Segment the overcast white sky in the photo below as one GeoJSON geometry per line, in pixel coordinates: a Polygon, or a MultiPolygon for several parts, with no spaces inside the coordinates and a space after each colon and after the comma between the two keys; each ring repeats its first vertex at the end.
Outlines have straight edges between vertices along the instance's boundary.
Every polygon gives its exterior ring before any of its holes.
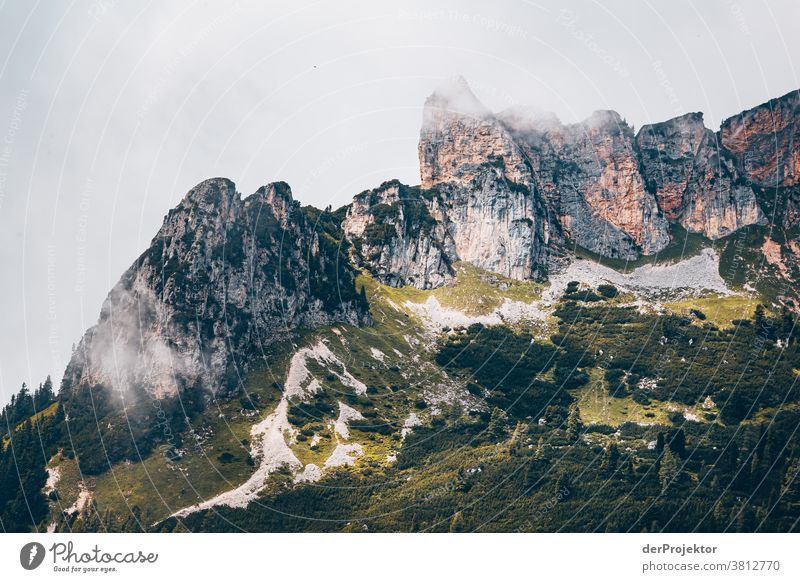
{"type": "Polygon", "coordinates": [[[25,381],[35,385],[49,373],[59,380],[73,344],[95,320],[106,293],[154,235],[165,213],[196,183],[210,176],[229,176],[244,195],[271,181],[286,180],[303,204],[343,205],[356,193],[393,177],[418,184],[416,145],[423,101],[441,80],[461,73],[489,109],[525,104],[556,112],[563,121],[577,121],[596,109],[614,108],[637,127],[690,111],[705,111],[707,125],[715,129],[723,118],[800,87],[794,57],[800,56],[800,4],[795,1],[616,2],[438,1],[137,2],[0,0],[0,368],[0,402],[25,381]]]}

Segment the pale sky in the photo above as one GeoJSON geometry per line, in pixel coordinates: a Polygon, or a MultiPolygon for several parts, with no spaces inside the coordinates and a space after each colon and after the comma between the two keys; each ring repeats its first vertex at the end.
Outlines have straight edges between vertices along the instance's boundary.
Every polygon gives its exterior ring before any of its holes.
{"type": "Polygon", "coordinates": [[[704,111],[707,125],[715,130],[723,118],[800,87],[794,57],[800,56],[800,4],[795,1],[613,2],[444,1],[196,2],[156,2],[0,0],[0,308],[0,402],[5,402],[23,381],[36,385],[49,373],[59,381],[73,345],[95,320],[107,292],[155,234],[166,212],[196,183],[210,176],[228,176],[245,196],[270,181],[287,180],[300,202],[320,206],[346,204],[355,193],[392,178],[418,184],[417,141],[423,100],[444,79],[463,74],[478,97],[493,111],[519,104],[554,111],[565,123],[582,119],[596,109],[615,109],[636,127],[691,111],[704,111]]]}

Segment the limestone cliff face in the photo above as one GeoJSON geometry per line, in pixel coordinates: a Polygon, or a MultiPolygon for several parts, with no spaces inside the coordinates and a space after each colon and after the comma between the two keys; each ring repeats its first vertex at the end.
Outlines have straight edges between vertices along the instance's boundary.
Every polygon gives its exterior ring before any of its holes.
{"type": "Polygon", "coordinates": [[[719,144],[715,133],[704,126],[702,113],[691,113],[665,122],[642,127],[637,136],[637,143],[641,156],[645,176],[655,193],[661,208],[669,220],[676,222],[688,231],[703,234],[709,238],[716,239],[729,235],[742,227],[764,221],[764,216],[757,202],[754,191],[742,178],[736,168],[733,156],[719,144]]]}
{"type": "Polygon", "coordinates": [[[327,217],[308,217],[293,199],[286,183],[269,184],[242,201],[231,181],[217,177],[197,185],[168,215],[150,246],[125,273],[106,299],[97,324],[86,332],[65,371],[65,386],[100,385],[129,393],[143,391],[155,397],[172,396],[187,388],[199,388],[215,394],[236,390],[252,362],[269,350],[268,346],[298,327],[326,325],[335,322],[361,323],[367,319],[366,307],[354,288],[354,271],[338,254],[335,228],[325,233],[327,217]]]}
{"type": "Polygon", "coordinates": [[[437,91],[426,101],[419,145],[419,154],[422,189],[438,191],[440,203],[433,213],[443,224],[452,240],[455,258],[469,262],[481,268],[517,279],[542,278],[546,276],[548,255],[552,227],[544,203],[536,189],[529,164],[522,151],[502,124],[477,101],[463,80],[459,79],[437,91]]]}
{"type": "Polygon", "coordinates": [[[395,181],[382,184],[379,188],[357,194],[350,206],[342,226],[345,235],[354,247],[356,261],[365,264],[373,275],[384,284],[398,287],[408,285],[423,289],[435,288],[452,281],[454,276],[451,264],[455,257],[454,243],[441,220],[434,219],[434,213],[441,218],[440,202],[437,193],[416,187],[409,187],[395,181]]]}
{"type": "Polygon", "coordinates": [[[632,259],[644,254],[652,254],[664,248],[669,242],[668,224],[651,193],[647,191],[640,170],[631,128],[614,111],[598,111],[581,123],[563,126],[554,116],[531,118],[518,111],[507,111],[500,117],[523,149],[533,169],[533,174],[564,234],[582,246],[605,256],[632,259]]]}
{"type": "Polygon", "coordinates": [[[547,273],[548,253],[553,226],[544,203],[535,188],[530,166],[523,152],[500,122],[479,103],[462,79],[458,79],[436,91],[426,102],[419,144],[421,187],[412,188],[393,182],[356,196],[343,225],[347,237],[355,246],[357,260],[362,262],[383,282],[393,285],[409,284],[423,289],[445,284],[453,279],[452,262],[459,260],[467,261],[481,268],[517,279],[545,278],[547,273]]]}
{"type": "Polygon", "coordinates": [[[726,120],[721,124],[720,135],[722,144],[735,155],[746,177],[755,185],[762,187],[794,186],[800,184],[800,101],[800,91],[793,92],[741,113],[726,120]]]}
{"type": "Polygon", "coordinates": [[[797,120],[800,106],[800,93],[795,92],[727,120],[718,134],[705,127],[700,112],[643,127],[638,134],[614,111],[597,111],[581,123],[563,124],[553,115],[513,110],[494,115],[478,101],[461,78],[437,90],[426,102],[419,144],[421,187],[415,194],[425,212],[414,218],[431,221],[418,236],[405,208],[398,204],[399,187],[358,195],[348,214],[345,228],[348,238],[363,251],[357,255],[383,282],[429,287],[447,283],[453,275],[448,263],[461,259],[487,270],[518,279],[542,278],[571,242],[609,258],[634,259],[659,252],[670,244],[670,223],[712,239],[722,238],[745,226],[766,223],[765,208],[791,226],[800,223],[800,175],[797,120]],[[776,189],[771,204],[766,188],[776,189]]]}
{"type": "Polygon", "coordinates": [[[510,135],[494,116],[475,97],[463,79],[459,78],[441,87],[426,100],[420,134],[419,151],[421,182],[423,188],[428,189],[443,183],[467,187],[487,173],[487,166],[499,170],[504,178],[518,185],[525,185],[530,179],[530,169],[521,151],[510,135]]]}
{"type": "Polygon", "coordinates": [[[800,224],[800,91],[793,91],[787,94],[725,120],[722,124],[719,134],[722,144],[735,156],[738,168],[752,185],[764,191],[764,200],[774,212],[776,222],[788,228],[800,224]]]}

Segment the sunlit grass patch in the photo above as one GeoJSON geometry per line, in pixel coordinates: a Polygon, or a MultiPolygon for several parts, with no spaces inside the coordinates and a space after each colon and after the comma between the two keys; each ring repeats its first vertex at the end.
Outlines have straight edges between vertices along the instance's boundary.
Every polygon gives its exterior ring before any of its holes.
{"type": "Polygon", "coordinates": [[[589,373],[590,381],[584,387],[569,392],[576,398],[580,411],[582,421],[588,425],[605,425],[616,427],[628,422],[632,422],[644,425],[671,425],[670,414],[678,413],[698,422],[708,422],[707,414],[715,414],[715,409],[705,409],[701,406],[688,406],[683,404],[653,400],[648,404],[640,404],[629,395],[621,397],[612,396],[609,392],[601,369],[595,368],[589,373]]]}
{"type": "Polygon", "coordinates": [[[666,304],[665,307],[678,314],[692,315],[692,310],[698,311],[705,316],[705,320],[696,318],[696,322],[701,324],[705,322],[713,324],[720,328],[731,327],[734,320],[741,319],[751,319],[757,306],[760,302],[759,298],[753,295],[738,294],[727,296],[715,296],[692,298],[672,303],[666,304]]]}
{"type": "Polygon", "coordinates": [[[409,286],[398,288],[383,285],[365,276],[360,277],[359,284],[365,284],[368,291],[372,291],[370,299],[376,298],[390,304],[401,307],[407,302],[416,303],[423,303],[431,297],[435,298],[442,307],[460,311],[468,315],[476,316],[490,313],[506,300],[528,303],[538,300],[545,285],[531,281],[521,281],[508,278],[485,271],[465,262],[457,262],[454,266],[456,279],[454,283],[431,290],[420,290],[409,286]]]}

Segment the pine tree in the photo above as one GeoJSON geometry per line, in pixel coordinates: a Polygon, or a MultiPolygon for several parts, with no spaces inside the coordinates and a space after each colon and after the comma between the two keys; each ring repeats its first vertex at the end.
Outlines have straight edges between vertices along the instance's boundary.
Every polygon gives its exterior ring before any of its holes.
{"type": "Polygon", "coordinates": [[[780,492],[783,502],[800,506],[800,457],[788,459],[781,483],[781,487],[780,492]]]}
{"type": "Polygon", "coordinates": [[[625,462],[622,472],[630,482],[635,482],[637,477],[636,476],[636,471],[632,457],[628,457],[625,462]]]}
{"type": "Polygon", "coordinates": [[[544,441],[542,436],[540,436],[536,447],[534,452],[533,459],[535,461],[542,461],[545,457],[545,448],[544,441]]]}
{"type": "Polygon", "coordinates": [[[765,309],[764,305],[758,304],[755,309],[754,316],[754,321],[757,335],[761,333],[766,320],[765,309]]]}
{"type": "Polygon", "coordinates": [[[611,474],[615,472],[619,464],[620,454],[616,443],[612,443],[605,449],[605,456],[603,461],[602,468],[606,473],[611,474]]]}
{"type": "Polygon", "coordinates": [[[658,432],[657,436],[655,448],[656,453],[660,455],[664,451],[665,443],[665,438],[663,432],[658,432]]]}
{"type": "Polygon", "coordinates": [[[580,438],[583,432],[584,428],[580,415],[580,410],[576,402],[570,406],[567,424],[567,433],[569,438],[574,442],[580,438]]]}
{"type": "Polygon", "coordinates": [[[572,494],[572,484],[570,475],[566,472],[562,472],[556,481],[554,494],[555,494],[557,501],[561,502],[567,498],[572,494]]]}
{"type": "Polygon", "coordinates": [[[680,466],[678,457],[669,449],[667,449],[662,456],[658,474],[659,476],[659,480],[663,493],[673,482],[677,481],[680,471],[680,466]]]}
{"type": "Polygon", "coordinates": [[[739,449],[737,443],[732,439],[728,444],[719,461],[720,467],[723,472],[728,474],[735,473],[738,468],[739,449]]]}
{"type": "Polygon", "coordinates": [[[735,520],[736,524],[735,528],[738,533],[746,533],[753,532],[757,524],[754,509],[747,503],[743,503],[738,512],[735,520]]]}
{"type": "Polygon", "coordinates": [[[507,424],[507,415],[502,410],[495,406],[492,410],[486,433],[488,438],[495,442],[501,441],[506,437],[507,433],[506,422],[507,424]]]}
{"type": "Polygon", "coordinates": [[[781,337],[785,339],[788,343],[792,343],[792,338],[796,335],[795,320],[792,314],[786,306],[783,305],[781,313],[781,337]]]}
{"type": "Polygon", "coordinates": [[[511,438],[510,449],[511,454],[518,455],[522,449],[525,443],[526,437],[528,433],[528,425],[518,420],[511,438]]]}
{"type": "Polygon", "coordinates": [[[761,454],[758,448],[752,454],[749,470],[749,481],[752,487],[757,486],[764,476],[761,472],[761,454]]]}
{"type": "Polygon", "coordinates": [[[8,449],[4,453],[0,467],[0,513],[3,517],[3,527],[8,531],[23,532],[35,530],[48,513],[47,500],[42,491],[46,482],[47,476],[41,456],[41,449],[30,421],[26,421],[17,429],[10,431],[8,449]]]}
{"type": "Polygon", "coordinates": [[[727,522],[729,518],[729,513],[720,498],[715,504],[713,508],[712,519],[714,523],[714,527],[716,531],[722,531],[727,526],[727,522]]]}
{"type": "Polygon", "coordinates": [[[686,438],[683,428],[678,429],[670,440],[669,445],[670,450],[675,453],[678,457],[682,458],[685,454],[685,450],[686,438]]]}
{"type": "Polygon", "coordinates": [[[34,396],[34,405],[36,412],[42,411],[55,401],[55,395],[53,391],[53,387],[51,377],[48,375],[44,383],[40,385],[34,396]]]}

